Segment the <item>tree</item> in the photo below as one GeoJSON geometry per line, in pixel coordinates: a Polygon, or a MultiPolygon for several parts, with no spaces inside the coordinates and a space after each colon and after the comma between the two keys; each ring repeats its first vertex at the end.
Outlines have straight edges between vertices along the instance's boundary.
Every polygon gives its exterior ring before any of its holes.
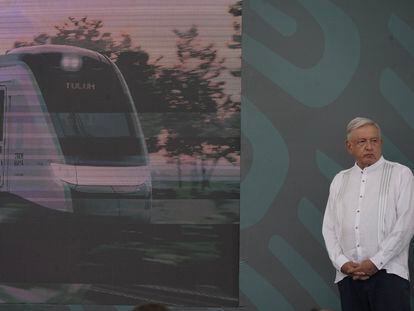
{"type": "MultiPolygon", "coordinates": [[[[229,7],[229,13],[233,16],[234,20],[233,25],[234,33],[232,36],[232,41],[228,45],[229,48],[235,50],[241,50],[242,37],[241,32],[241,25],[242,5],[242,1],[240,0],[235,3],[229,7]]],[[[228,105],[232,110],[236,112],[240,112],[241,103],[240,98],[240,94],[231,94],[234,95],[229,97],[228,105]]],[[[238,67],[229,69],[231,74],[236,78],[241,78],[241,54],[239,57],[240,61],[238,67]]],[[[240,121],[240,117],[238,116],[238,120],[240,121]]]]}
{"type": "Polygon", "coordinates": [[[178,65],[171,68],[166,68],[161,71],[159,82],[167,92],[166,97],[168,104],[167,110],[177,112],[217,112],[217,103],[225,97],[223,90],[224,82],[217,79],[221,73],[225,68],[223,65],[224,59],[218,59],[217,53],[212,44],[202,46],[197,42],[198,32],[197,27],[193,26],[188,30],[181,32],[175,29],[174,32],[177,37],[177,56],[179,61],[178,65]]]}
{"type": "Polygon", "coordinates": [[[241,0],[234,3],[236,4],[231,5],[228,12],[236,18],[239,18],[233,22],[233,29],[235,30],[235,34],[232,37],[233,43],[229,44],[229,48],[236,49],[240,49],[241,47],[241,38],[242,40],[241,33],[241,24],[240,20],[239,20],[242,15],[242,2],[241,0]]]}
{"type": "Polygon", "coordinates": [[[122,39],[119,43],[113,39],[111,33],[107,32],[101,32],[104,23],[100,20],[89,20],[87,16],[80,18],[70,17],[61,25],[56,25],[55,28],[58,32],[54,35],[50,35],[46,33],[42,33],[34,37],[32,42],[20,41],[16,41],[13,46],[15,47],[29,46],[47,44],[56,44],[76,46],[96,51],[100,53],[108,56],[114,59],[123,51],[135,50],[139,49],[137,47],[133,48],[131,44],[131,37],[127,34],[121,34],[122,39]]]}
{"type": "Polygon", "coordinates": [[[179,64],[171,68],[162,68],[157,82],[162,86],[165,111],[163,124],[168,137],[163,141],[161,146],[169,156],[178,159],[178,164],[181,156],[186,155],[206,161],[211,160],[213,164],[209,172],[205,171],[207,177],[211,176],[214,167],[222,157],[233,163],[240,152],[239,132],[233,137],[227,137],[224,132],[234,120],[232,102],[230,98],[225,92],[224,86],[225,82],[220,79],[221,74],[225,71],[224,59],[218,58],[217,52],[212,44],[202,45],[197,40],[198,34],[197,27],[193,26],[186,31],[174,31],[177,37],[177,55],[179,64]]]}
{"type": "MultiPolygon", "coordinates": [[[[242,1],[240,0],[235,3],[229,7],[229,11],[228,12],[236,19],[233,23],[234,34],[233,34],[232,38],[232,42],[227,45],[231,49],[241,49],[242,37],[241,30],[241,26],[242,6],[242,1]]],[[[239,77],[241,76],[241,67],[239,68],[231,71],[231,72],[234,76],[239,77]]]]}

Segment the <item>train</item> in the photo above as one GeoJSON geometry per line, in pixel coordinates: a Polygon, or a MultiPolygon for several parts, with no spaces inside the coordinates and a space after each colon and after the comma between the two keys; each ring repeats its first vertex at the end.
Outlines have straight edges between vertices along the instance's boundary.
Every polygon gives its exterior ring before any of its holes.
{"type": "Polygon", "coordinates": [[[58,211],[87,215],[112,216],[123,216],[150,223],[152,200],[152,187],[148,153],[137,111],[124,77],[113,61],[103,54],[80,47],[61,45],[40,45],[15,48],[0,56],[0,194],[10,194],[38,206],[58,211]]]}

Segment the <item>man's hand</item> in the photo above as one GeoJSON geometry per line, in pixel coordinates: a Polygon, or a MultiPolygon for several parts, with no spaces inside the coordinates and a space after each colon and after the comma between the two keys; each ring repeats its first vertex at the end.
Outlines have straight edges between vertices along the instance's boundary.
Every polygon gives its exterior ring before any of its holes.
{"type": "Polygon", "coordinates": [[[355,262],[349,261],[348,260],[341,268],[341,272],[348,275],[352,275],[352,274],[357,267],[358,269],[359,264],[355,262]]]}
{"type": "Polygon", "coordinates": [[[354,279],[352,280],[366,280],[370,277],[369,276],[365,271],[359,270],[361,269],[361,265],[355,262],[349,261],[350,262],[346,262],[341,268],[341,272],[350,276],[354,279]]]}
{"type": "Polygon", "coordinates": [[[362,261],[359,265],[354,271],[354,273],[363,273],[368,276],[371,276],[378,272],[378,268],[375,265],[371,260],[367,259],[367,260],[362,261]]]}
{"type": "Polygon", "coordinates": [[[359,280],[363,281],[368,279],[371,278],[367,275],[356,275],[352,276],[353,280],[359,280]]]}

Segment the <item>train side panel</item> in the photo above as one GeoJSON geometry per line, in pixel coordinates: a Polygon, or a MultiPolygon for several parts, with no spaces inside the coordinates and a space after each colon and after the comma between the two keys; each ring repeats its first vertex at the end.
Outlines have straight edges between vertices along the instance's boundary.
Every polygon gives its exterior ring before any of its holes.
{"type": "Polygon", "coordinates": [[[68,187],[55,176],[52,167],[51,163],[64,163],[64,158],[61,151],[53,125],[35,81],[30,71],[24,63],[0,67],[0,83],[6,90],[6,110],[4,114],[5,130],[5,168],[5,179],[0,191],[6,191],[19,196],[24,199],[45,207],[62,211],[72,211],[71,197],[68,187]]]}

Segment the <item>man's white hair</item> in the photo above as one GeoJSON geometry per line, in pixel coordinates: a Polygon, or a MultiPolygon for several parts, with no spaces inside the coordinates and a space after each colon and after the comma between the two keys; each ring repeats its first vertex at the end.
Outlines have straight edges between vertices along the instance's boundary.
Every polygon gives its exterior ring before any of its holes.
{"type": "Polygon", "coordinates": [[[376,127],[379,131],[380,136],[381,138],[381,131],[380,127],[377,123],[372,120],[368,118],[362,117],[356,117],[349,122],[346,129],[346,139],[349,140],[352,132],[353,131],[358,128],[368,125],[372,125],[376,127]]]}

